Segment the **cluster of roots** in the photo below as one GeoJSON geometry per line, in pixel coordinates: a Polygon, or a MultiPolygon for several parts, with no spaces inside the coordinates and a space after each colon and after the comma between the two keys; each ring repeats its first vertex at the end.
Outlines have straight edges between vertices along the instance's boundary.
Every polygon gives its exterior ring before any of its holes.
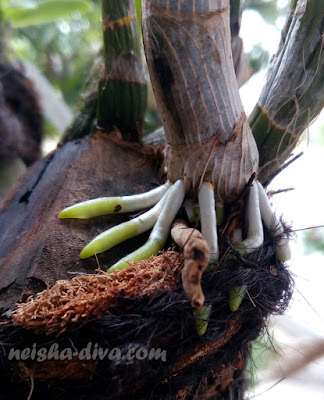
{"type": "Polygon", "coordinates": [[[131,398],[150,399],[243,399],[245,390],[244,381],[244,370],[249,353],[250,343],[265,330],[267,318],[270,314],[280,314],[284,312],[291,298],[293,282],[286,267],[275,258],[275,241],[268,239],[259,250],[243,258],[228,248],[217,270],[204,272],[202,286],[206,300],[205,304],[213,306],[205,336],[198,335],[190,301],[184,293],[181,280],[183,257],[180,252],[172,250],[146,261],[132,264],[129,269],[108,274],[101,272],[92,275],[78,276],[69,281],[61,281],[18,306],[10,323],[3,327],[0,339],[2,350],[2,377],[7,380],[13,370],[25,379],[26,391],[31,380],[35,382],[34,391],[36,398],[43,393],[45,387],[51,386],[51,399],[127,399],[131,398]],[[37,353],[25,360],[7,357],[12,349],[50,349],[54,342],[59,349],[73,349],[73,358],[67,359],[37,360],[37,353]],[[246,285],[247,294],[237,312],[230,312],[228,294],[230,287],[246,285]],[[119,357],[93,357],[93,350],[100,347],[109,351],[118,348],[119,357]],[[126,356],[130,350],[148,355],[153,349],[160,349],[162,357],[142,357],[130,359],[126,356]],[[81,360],[78,354],[88,348],[89,352],[81,360]]]}

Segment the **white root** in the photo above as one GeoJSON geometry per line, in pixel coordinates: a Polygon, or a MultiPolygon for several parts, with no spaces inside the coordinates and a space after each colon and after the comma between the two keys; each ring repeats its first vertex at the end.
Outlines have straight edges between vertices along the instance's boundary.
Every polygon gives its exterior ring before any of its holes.
{"type": "Polygon", "coordinates": [[[164,195],[171,186],[171,182],[167,181],[166,183],[150,191],[136,195],[116,197],[104,197],[82,202],[66,208],[59,213],[59,218],[73,218],[84,219],[102,215],[111,214],[123,213],[136,211],[150,207],[156,204],[164,195]]]}
{"type": "Polygon", "coordinates": [[[209,183],[203,182],[199,191],[198,195],[198,199],[200,207],[201,231],[203,236],[209,245],[211,253],[210,261],[213,262],[218,261],[219,257],[219,251],[217,233],[217,224],[215,206],[215,202],[213,186],[209,183]]]}
{"type": "Polygon", "coordinates": [[[247,210],[248,222],[248,231],[247,238],[240,244],[240,248],[243,244],[243,249],[246,253],[250,253],[254,251],[262,245],[264,240],[263,228],[260,210],[259,197],[258,187],[255,182],[251,187],[247,210]]]}
{"type": "MultiPolygon", "coordinates": [[[[139,249],[125,257],[113,266],[110,270],[117,268],[128,266],[128,261],[137,261],[158,253],[165,245],[172,223],[184,200],[185,194],[184,180],[180,179],[172,185],[169,181],[165,184],[153,190],[139,195],[97,199],[77,204],[62,211],[59,218],[86,218],[103,214],[136,211],[156,204],[153,208],[136,218],[112,228],[94,238],[81,252],[80,257],[85,258],[105,251],[127,239],[131,238],[153,228],[147,243],[139,249]]],[[[241,242],[241,231],[237,230],[233,232],[232,240],[237,248],[246,254],[255,250],[264,243],[262,219],[267,228],[274,230],[280,237],[277,243],[276,256],[281,261],[287,261],[291,256],[288,238],[284,234],[284,227],[273,211],[267,195],[260,182],[255,182],[251,187],[247,210],[248,222],[248,231],[247,238],[241,242]]],[[[217,234],[217,218],[213,186],[209,183],[203,182],[198,194],[199,207],[202,234],[209,246],[211,252],[210,263],[216,263],[219,258],[219,250],[217,234]]],[[[192,199],[186,199],[185,204],[190,219],[195,219],[196,213],[192,199]]],[[[220,204],[219,210],[223,211],[224,204],[220,204]]]]}
{"type": "Polygon", "coordinates": [[[240,228],[236,228],[233,232],[231,239],[231,241],[234,245],[238,244],[243,241],[242,234],[242,229],[240,228]]]}
{"type": "Polygon", "coordinates": [[[141,247],[123,258],[111,267],[107,272],[112,272],[113,270],[127,268],[130,261],[137,261],[148,258],[153,255],[155,255],[162,250],[167,240],[170,230],[171,225],[183,202],[185,194],[183,180],[179,180],[171,186],[168,192],[168,195],[164,206],[151,233],[147,242],[141,247]]]}
{"type": "Polygon", "coordinates": [[[138,217],[126,222],[120,224],[109,229],[95,237],[92,241],[87,244],[81,252],[80,258],[84,259],[99,253],[106,251],[124,241],[140,234],[152,228],[156,222],[166,202],[169,193],[167,191],[159,202],[151,209],[138,217]]]}
{"type": "Polygon", "coordinates": [[[184,184],[183,180],[179,180],[170,188],[169,192],[168,197],[160,215],[153,229],[150,237],[156,237],[160,239],[163,238],[164,243],[166,241],[169,234],[171,225],[174,220],[176,215],[180,209],[185,197],[184,184]]]}
{"type": "Polygon", "coordinates": [[[274,230],[276,235],[280,235],[281,237],[277,243],[276,250],[276,255],[278,259],[283,262],[289,260],[291,257],[291,252],[288,238],[283,234],[284,230],[281,222],[273,210],[266,192],[260,182],[256,182],[257,187],[258,189],[260,208],[262,219],[266,227],[270,230],[274,230]]]}

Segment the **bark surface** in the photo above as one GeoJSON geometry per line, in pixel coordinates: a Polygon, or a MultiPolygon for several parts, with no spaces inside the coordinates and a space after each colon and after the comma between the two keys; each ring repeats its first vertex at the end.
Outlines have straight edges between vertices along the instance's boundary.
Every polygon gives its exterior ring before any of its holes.
{"type": "MultiPolygon", "coordinates": [[[[159,184],[157,175],[143,151],[135,145],[118,144],[119,140],[112,141],[102,134],[98,134],[93,137],[67,143],[34,165],[5,201],[0,211],[0,308],[12,308],[17,301],[23,300],[29,295],[45,288],[46,284],[72,277],[74,272],[93,273],[99,265],[94,257],[87,261],[79,259],[79,254],[85,244],[98,234],[112,226],[128,219],[128,215],[105,216],[87,220],[59,220],[57,216],[62,209],[77,202],[97,197],[141,193],[153,188],[159,184]]],[[[139,246],[144,240],[143,235],[116,247],[108,253],[97,256],[100,266],[104,269],[139,246]]]]}

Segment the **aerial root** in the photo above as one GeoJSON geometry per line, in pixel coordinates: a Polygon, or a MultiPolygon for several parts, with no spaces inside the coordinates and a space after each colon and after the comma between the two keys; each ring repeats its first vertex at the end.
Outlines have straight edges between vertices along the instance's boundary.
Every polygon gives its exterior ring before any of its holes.
{"type": "Polygon", "coordinates": [[[88,243],[80,253],[80,258],[84,259],[99,253],[106,251],[120,243],[135,236],[137,236],[153,227],[157,220],[166,202],[169,193],[167,190],[162,198],[153,208],[136,218],[113,227],[95,237],[92,241],[88,243]]]}
{"type": "Polygon", "coordinates": [[[264,239],[262,222],[260,208],[258,187],[255,182],[250,188],[250,192],[247,209],[248,223],[248,229],[247,238],[239,245],[245,253],[250,253],[260,247],[263,243],[264,239]]]}
{"type": "MultiPolygon", "coordinates": [[[[129,268],[129,263],[147,259],[163,250],[170,232],[171,225],[185,200],[185,186],[183,178],[173,184],[169,182],[153,190],[139,195],[107,198],[103,198],[81,203],[63,210],[60,214],[60,218],[85,218],[106,214],[111,214],[135,211],[152,206],[154,207],[137,217],[112,228],[94,238],[81,252],[80,257],[85,258],[103,252],[124,241],[151,229],[151,233],[146,243],[141,247],[125,257],[109,268],[107,272],[129,268]]],[[[207,327],[206,316],[212,311],[204,306],[205,297],[201,287],[202,275],[208,265],[218,265],[219,251],[217,229],[217,215],[220,221],[224,216],[224,204],[215,199],[214,188],[210,182],[202,182],[198,192],[198,199],[199,207],[193,203],[193,198],[188,197],[184,205],[189,213],[189,219],[197,223],[200,219],[201,233],[195,229],[188,227],[184,221],[176,221],[173,226],[171,234],[174,240],[183,250],[185,260],[182,275],[183,287],[186,294],[189,298],[197,319],[197,331],[201,336],[207,327]],[[204,324],[198,324],[203,320],[204,324]]],[[[279,261],[287,261],[290,257],[289,243],[281,222],[275,214],[265,191],[260,182],[254,181],[250,188],[249,196],[247,204],[247,217],[248,229],[247,236],[243,241],[241,235],[241,227],[237,226],[232,238],[235,248],[243,255],[249,254],[260,248],[264,242],[263,223],[267,229],[276,233],[276,256],[279,261]]],[[[237,311],[246,294],[246,285],[234,286],[228,290],[229,306],[232,311],[237,311]]]]}
{"type": "Polygon", "coordinates": [[[59,219],[72,218],[85,219],[97,216],[131,212],[151,207],[160,201],[171,185],[171,181],[167,181],[165,184],[145,193],[131,196],[108,197],[104,197],[86,201],[76,204],[66,208],[59,213],[59,219]]]}
{"type": "Polygon", "coordinates": [[[213,186],[209,183],[203,182],[200,188],[198,195],[198,199],[200,208],[200,212],[201,230],[203,236],[206,240],[210,247],[211,257],[211,263],[218,261],[219,257],[219,252],[217,232],[217,227],[216,212],[214,192],[213,186]]]}
{"type": "Polygon", "coordinates": [[[291,252],[289,244],[289,238],[283,234],[284,230],[283,226],[281,222],[276,215],[271,205],[267,194],[261,183],[257,181],[256,184],[258,189],[260,208],[262,219],[266,227],[270,230],[274,230],[276,236],[280,237],[276,245],[276,255],[279,261],[285,262],[291,258],[291,252]]]}
{"type": "MultiPolygon", "coordinates": [[[[251,187],[247,210],[248,218],[248,231],[247,238],[234,246],[243,254],[248,254],[258,249],[264,243],[263,222],[267,229],[274,230],[279,239],[276,244],[276,256],[278,260],[283,262],[289,260],[291,255],[288,237],[284,233],[283,225],[274,212],[271,206],[269,199],[265,190],[259,181],[255,181],[251,187]]],[[[229,288],[229,303],[231,311],[237,311],[246,294],[246,285],[229,288]]]]}
{"type": "MultiPolygon", "coordinates": [[[[147,207],[155,206],[150,210],[130,221],[118,225],[102,233],[95,238],[81,251],[80,258],[86,258],[105,251],[126,240],[153,228],[151,235],[147,243],[135,252],[123,258],[123,267],[125,267],[124,261],[133,260],[139,260],[141,256],[146,258],[162,250],[167,238],[169,228],[172,222],[170,215],[175,217],[181,206],[184,199],[184,181],[181,179],[172,185],[170,181],[159,187],[148,192],[138,195],[95,199],[77,204],[65,209],[59,214],[59,218],[88,218],[105,214],[114,214],[140,210],[147,207]]],[[[234,246],[244,254],[248,254],[255,250],[263,244],[263,229],[262,220],[268,229],[274,229],[278,238],[276,250],[276,255],[281,262],[290,259],[290,251],[288,238],[284,235],[284,227],[273,211],[267,195],[260,182],[256,181],[251,187],[247,210],[248,222],[248,231],[247,238],[234,246]]],[[[214,189],[209,182],[203,182],[198,193],[198,197],[200,213],[200,219],[202,235],[209,245],[211,254],[210,259],[210,264],[217,264],[219,257],[219,250],[217,234],[217,222],[216,211],[219,207],[222,215],[224,205],[215,203],[214,189]]],[[[191,209],[187,204],[186,210],[191,209]]],[[[190,218],[195,218],[193,213],[190,218]]],[[[116,263],[111,269],[116,268],[116,263]]]]}
{"type": "Polygon", "coordinates": [[[281,238],[277,241],[276,248],[276,255],[279,261],[283,262],[289,260],[291,256],[291,253],[289,243],[289,238],[284,233],[284,227],[272,208],[267,194],[261,183],[259,181],[255,181],[251,187],[249,196],[247,214],[248,212],[248,231],[247,238],[237,245],[238,249],[244,254],[248,254],[254,251],[262,245],[264,241],[263,226],[262,221],[267,229],[275,232],[275,236],[281,238]]]}
{"type": "Polygon", "coordinates": [[[128,268],[130,261],[139,261],[150,257],[159,253],[163,248],[167,240],[170,231],[171,225],[183,202],[185,196],[183,180],[179,180],[174,183],[168,191],[166,201],[149,237],[148,241],[141,247],[123,258],[111,267],[109,268],[107,272],[111,272],[116,269],[128,268]]]}

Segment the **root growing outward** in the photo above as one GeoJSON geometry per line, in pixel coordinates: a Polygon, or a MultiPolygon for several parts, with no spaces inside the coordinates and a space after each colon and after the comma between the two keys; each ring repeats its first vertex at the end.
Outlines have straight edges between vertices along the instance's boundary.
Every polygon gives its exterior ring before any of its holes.
{"type": "MultiPolygon", "coordinates": [[[[226,250],[220,246],[217,230],[217,219],[216,210],[227,210],[249,185],[251,176],[257,177],[259,156],[255,141],[247,121],[239,95],[232,59],[229,25],[229,0],[194,2],[158,0],[144,0],[142,16],[144,46],[151,80],[167,139],[167,152],[168,180],[166,184],[142,195],[97,199],[67,208],[60,213],[60,218],[82,218],[109,213],[119,213],[154,207],[133,220],[112,228],[93,239],[81,252],[81,258],[86,258],[107,250],[119,243],[152,228],[149,238],[144,245],[109,268],[108,272],[129,267],[129,262],[142,260],[159,253],[165,245],[173,222],[181,207],[185,198],[193,202],[198,201],[200,209],[201,243],[208,244],[210,255],[205,247],[201,261],[184,242],[177,227],[174,239],[184,247],[186,265],[183,273],[185,290],[196,307],[203,306],[203,294],[198,290],[202,272],[209,262],[215,267],[226,250]]],[[[247,223],[239,222],[235,232],[247,230],[247,235],[235,246],[244,256],[256,251],[264,244],[264,228],[276,231],[280,238],[276,245],[276,256],[280,262],[290,258],[289,244],[280,220],[274,215],[265,190],[259,182],[253,181],[250,188],[246,215],[247,223]]],[[[237,292],[241,295],[230,306],[235,311],[244,297],[245,290],[239,286],[230,291],[230,297],[237,292]]]]}

